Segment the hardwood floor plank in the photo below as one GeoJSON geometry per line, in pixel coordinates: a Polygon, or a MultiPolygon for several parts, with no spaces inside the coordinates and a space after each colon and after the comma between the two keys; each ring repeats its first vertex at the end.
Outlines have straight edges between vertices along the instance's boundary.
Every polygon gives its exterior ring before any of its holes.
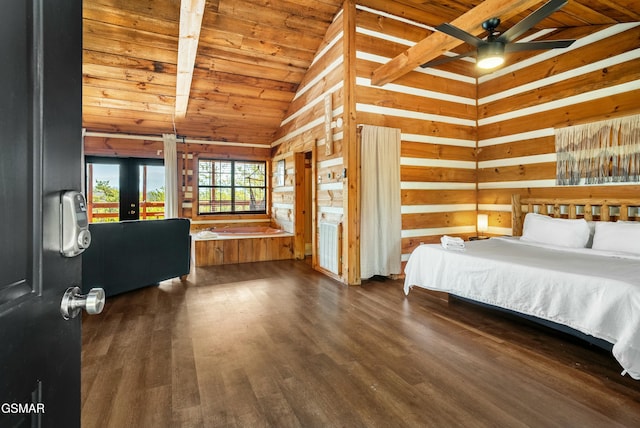
{"type": "Polygon", "coordinates": [[[194,268],[185,283],[175,279],[109,299],[103,315],[83,318],[82,427],[338,427],[433,427],[454,426],[477,427],[565,427],[640,426],[640,382],[620,375],[620,367],[612,356],[583,342],[515,317],[454,299],[446,302],[418,289],[404,297],[401,281],[365,281],[361,286],[346,287],[312,270],[305,261],[281,261],[194,268]]]}

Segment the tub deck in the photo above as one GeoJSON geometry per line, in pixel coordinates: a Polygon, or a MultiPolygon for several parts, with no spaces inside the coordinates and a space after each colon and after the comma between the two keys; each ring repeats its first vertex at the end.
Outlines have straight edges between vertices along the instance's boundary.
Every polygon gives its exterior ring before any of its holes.
{"type": "Polygon", "coordinates": [[[233,235],[229,234],[212,239],[197,239],[193,236],[193,258],[196,267],[264,261],[290,259],[294,257],[293,244],[293,234],[249,235],[233,235]]]}

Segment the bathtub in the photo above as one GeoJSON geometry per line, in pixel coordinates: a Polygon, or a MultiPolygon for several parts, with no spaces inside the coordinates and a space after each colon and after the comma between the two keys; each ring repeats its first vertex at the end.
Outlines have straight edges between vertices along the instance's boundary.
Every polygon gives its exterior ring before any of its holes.
{"type": "Polygon", "coordinates": [[[193,243],[192,247],[194,263],[196,267],[275,260],[293,259],[293,235],[282,230],[264,226],[238,226],[236,227],[226,227],[200,231],[192,235],[193,243]]]}
{"type": "Polygon", "coordinates": [[[266,226],[239,226],[235,227],[214,228],[212,232],[222,236],[231,235],[270,235],[283,234],[287,233],[282,230],[266,226]]]}

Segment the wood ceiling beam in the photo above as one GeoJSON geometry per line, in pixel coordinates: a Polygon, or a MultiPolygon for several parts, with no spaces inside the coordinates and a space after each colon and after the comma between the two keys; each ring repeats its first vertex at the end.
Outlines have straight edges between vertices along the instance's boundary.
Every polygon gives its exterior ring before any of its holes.
{"type": "Polygon", "coordinates": [[[185,117],[189,100],[189,96],[202,21],[206,0],[181,0],[179,37],[176,88],[175,115],[178,118],[185,117]]]}
{"type": "MultiPolygon", "coordinates": [[[[429,61],[465,42],[440,32],[435,32],[373,71],[371,81],[373,85],[381,86],[397,79],[424,63],[429,61]]],[[[486,0],[454,20],[451,24],[471,34],[478,36],[484,31],[481,26],[482,22],[492,17],[499,17],[502,21],[506,21],[516,15],[523,12],[541,2],[541,0],[486,0]]]]}

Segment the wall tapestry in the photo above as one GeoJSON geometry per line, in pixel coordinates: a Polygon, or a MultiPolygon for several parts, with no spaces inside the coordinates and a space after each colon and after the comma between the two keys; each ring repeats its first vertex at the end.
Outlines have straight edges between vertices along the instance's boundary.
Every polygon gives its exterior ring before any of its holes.
{"type": "Polygon", "coordinates": [[[574,185],[579,184],[581,179],[585,178],[585,184],[597,184],[613,182],[640,182],[640,114],[581,125],[555,129],[555,145],[557,157],[557,168],[556,181],[557,185],[574,185]]]}

